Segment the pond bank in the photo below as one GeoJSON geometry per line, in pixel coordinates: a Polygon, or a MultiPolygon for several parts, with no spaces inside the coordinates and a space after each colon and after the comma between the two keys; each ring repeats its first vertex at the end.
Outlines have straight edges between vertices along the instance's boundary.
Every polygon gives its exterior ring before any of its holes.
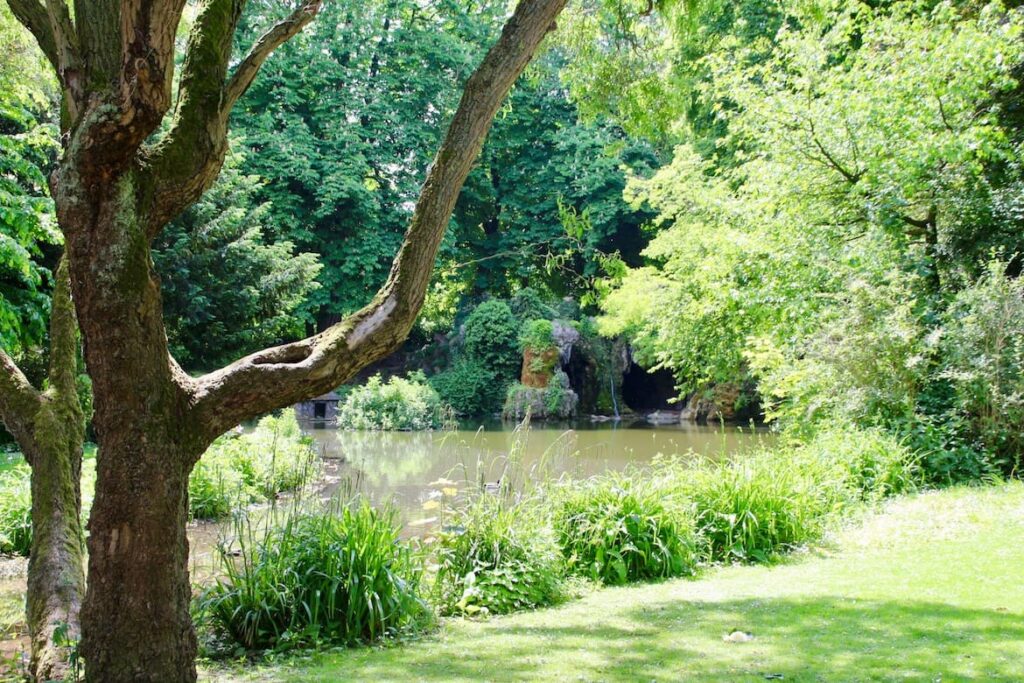
{"type": "Polygon", "coordinates": [[[726,681],[967,680],[1020,681],[1024,672],[1024,547],[1014,541],[1024,533],[1024,484],[1017,482],[989,488],[959,488],[898,498],[835,534],[826,548],[776,566],[733,566],[712,571],[699,580],[682,580],[597,591],[562,607],[476,622],[448,621],[440,634],[396,648],[357,649],[319,655],[284,666],[241,672],[207,668],[200,677],[206,681],[476,681],[483,680],[726,681]],[[751,632],[755,639],[746,643],[724,642],[722,637],[736,628],[751,632]]]}

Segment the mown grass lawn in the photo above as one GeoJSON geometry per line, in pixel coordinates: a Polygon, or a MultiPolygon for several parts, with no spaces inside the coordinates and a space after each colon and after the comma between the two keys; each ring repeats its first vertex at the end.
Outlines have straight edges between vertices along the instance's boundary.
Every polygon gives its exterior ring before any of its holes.
{"type": "Polygon", "coordinates": [[[520,680],[595,681],[872,681],[1024,681],[1024,484],[1016,483],[989,488],[961,488],[898,499],[837,533],[827,548],[772,567],[731,567],[712,570],[698,580],[681,580],[599,591],[561,607],[481,622],[448,622],[438,634],[402,646],[326,653],[245,675],[206,670],[206,680],[341,681],[507,681],[520,680]],[[756,639],[745,643],[723,642],[723,635],[735,629],[752,632],[756,639]]]}

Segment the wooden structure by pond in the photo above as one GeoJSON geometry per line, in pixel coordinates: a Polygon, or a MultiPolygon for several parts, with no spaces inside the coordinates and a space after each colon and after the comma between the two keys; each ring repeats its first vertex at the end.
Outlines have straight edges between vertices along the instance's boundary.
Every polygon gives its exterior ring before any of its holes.
{"type": "Polygon", "coordinates": [[[337,416],[339,404],[341,397],[338,393],[332,391],[307,401],[301,402],[295,405],[295,409],[298,420],[306,422],[324,423],[333,426],[337,424],[337,416]]]}

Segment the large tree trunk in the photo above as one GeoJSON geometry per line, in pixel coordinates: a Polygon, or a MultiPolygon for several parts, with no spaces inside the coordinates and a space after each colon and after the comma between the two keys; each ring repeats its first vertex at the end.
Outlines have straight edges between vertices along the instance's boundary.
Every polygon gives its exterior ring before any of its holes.
{"type": "MultiPolygon", "coordinates": [[[[195,680],[196,641],[189,613],[191,591],[187,567],[188,547],[185,531],[187,512],[187,469],[182,466],[183,453],[156,441],[146,446],[139,445],[105,449],[97,480],[97,492],[89,522],[89,583],[83,618],[84,638],[82,648],[89,680],[109,682],[130,681],[178,682],[195,680]]],[[[134,431],[130,425],[123,425],[126,432],[134,431]]]]}
{"type": "Polygon", "coordinates": [[[92,379],[96,410],[92,420],[100,447],[95,495],[89,521],[89,579],[83,611],[83,638],[81,649],[89,679],[102,682],[133,681],[195,681],[196,641],[189,615],[190,591],[186,534],[188,473],[206,444],[190,436],[187,397],[180,387],[186,378],[167,356],[158,285],[151,263],[139,202],[149,191],[134,169],[123,172],[103,194],[67,183],[58,189],[57,202],[62,224],[75,226],[66,241],[86,360],[92,379]],[[95,253],[94,234],[110,234],[113,242],[101,253],[95,253]]]}

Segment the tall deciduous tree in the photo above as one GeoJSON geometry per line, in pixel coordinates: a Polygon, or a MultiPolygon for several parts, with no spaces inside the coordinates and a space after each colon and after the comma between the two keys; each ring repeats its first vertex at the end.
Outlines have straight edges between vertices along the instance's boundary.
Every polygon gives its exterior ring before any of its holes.
{"type": "MultiPolygon", "coordinates": [[[[426,177],[387,282],[367,306],[314,337],[255,353],[201,378],[188,377],[168,352],[158,279],[152,270],[151,243],[169,221],[202,195],[217,176],[226,153],[229,113],[273,50],[301,31],[320,10],[320,0],[304,0],[252,44],[242,60],[231,62],[232,45],[245,0],[201,1],[185,50],[176,98],[172,97],[177,28],[186,0],[78,0],[70,8],[61,0],[7,0],[14,13],[35,36],[60,79],[65,127],[62,155],[50,184],[64,238],[73,294],[95,397],[94,425],[99,443],[96,493],[89,523],[89,582],[83,609],[83,652],[88,679],[99,681],[193,681],[196,642],[189,616],[188,546],[185,534],[188,473],[212,440],[240,421],[326,391],[396,347],[407,334],[421,306],[435,257],[459,192],[503,99],[550,29],[567,0],[521,0],[498,39],[466,84],[462,98],[426,177]]],[[[19,373],[4,364],[5,384],[18,384],[19,373]]]]}

